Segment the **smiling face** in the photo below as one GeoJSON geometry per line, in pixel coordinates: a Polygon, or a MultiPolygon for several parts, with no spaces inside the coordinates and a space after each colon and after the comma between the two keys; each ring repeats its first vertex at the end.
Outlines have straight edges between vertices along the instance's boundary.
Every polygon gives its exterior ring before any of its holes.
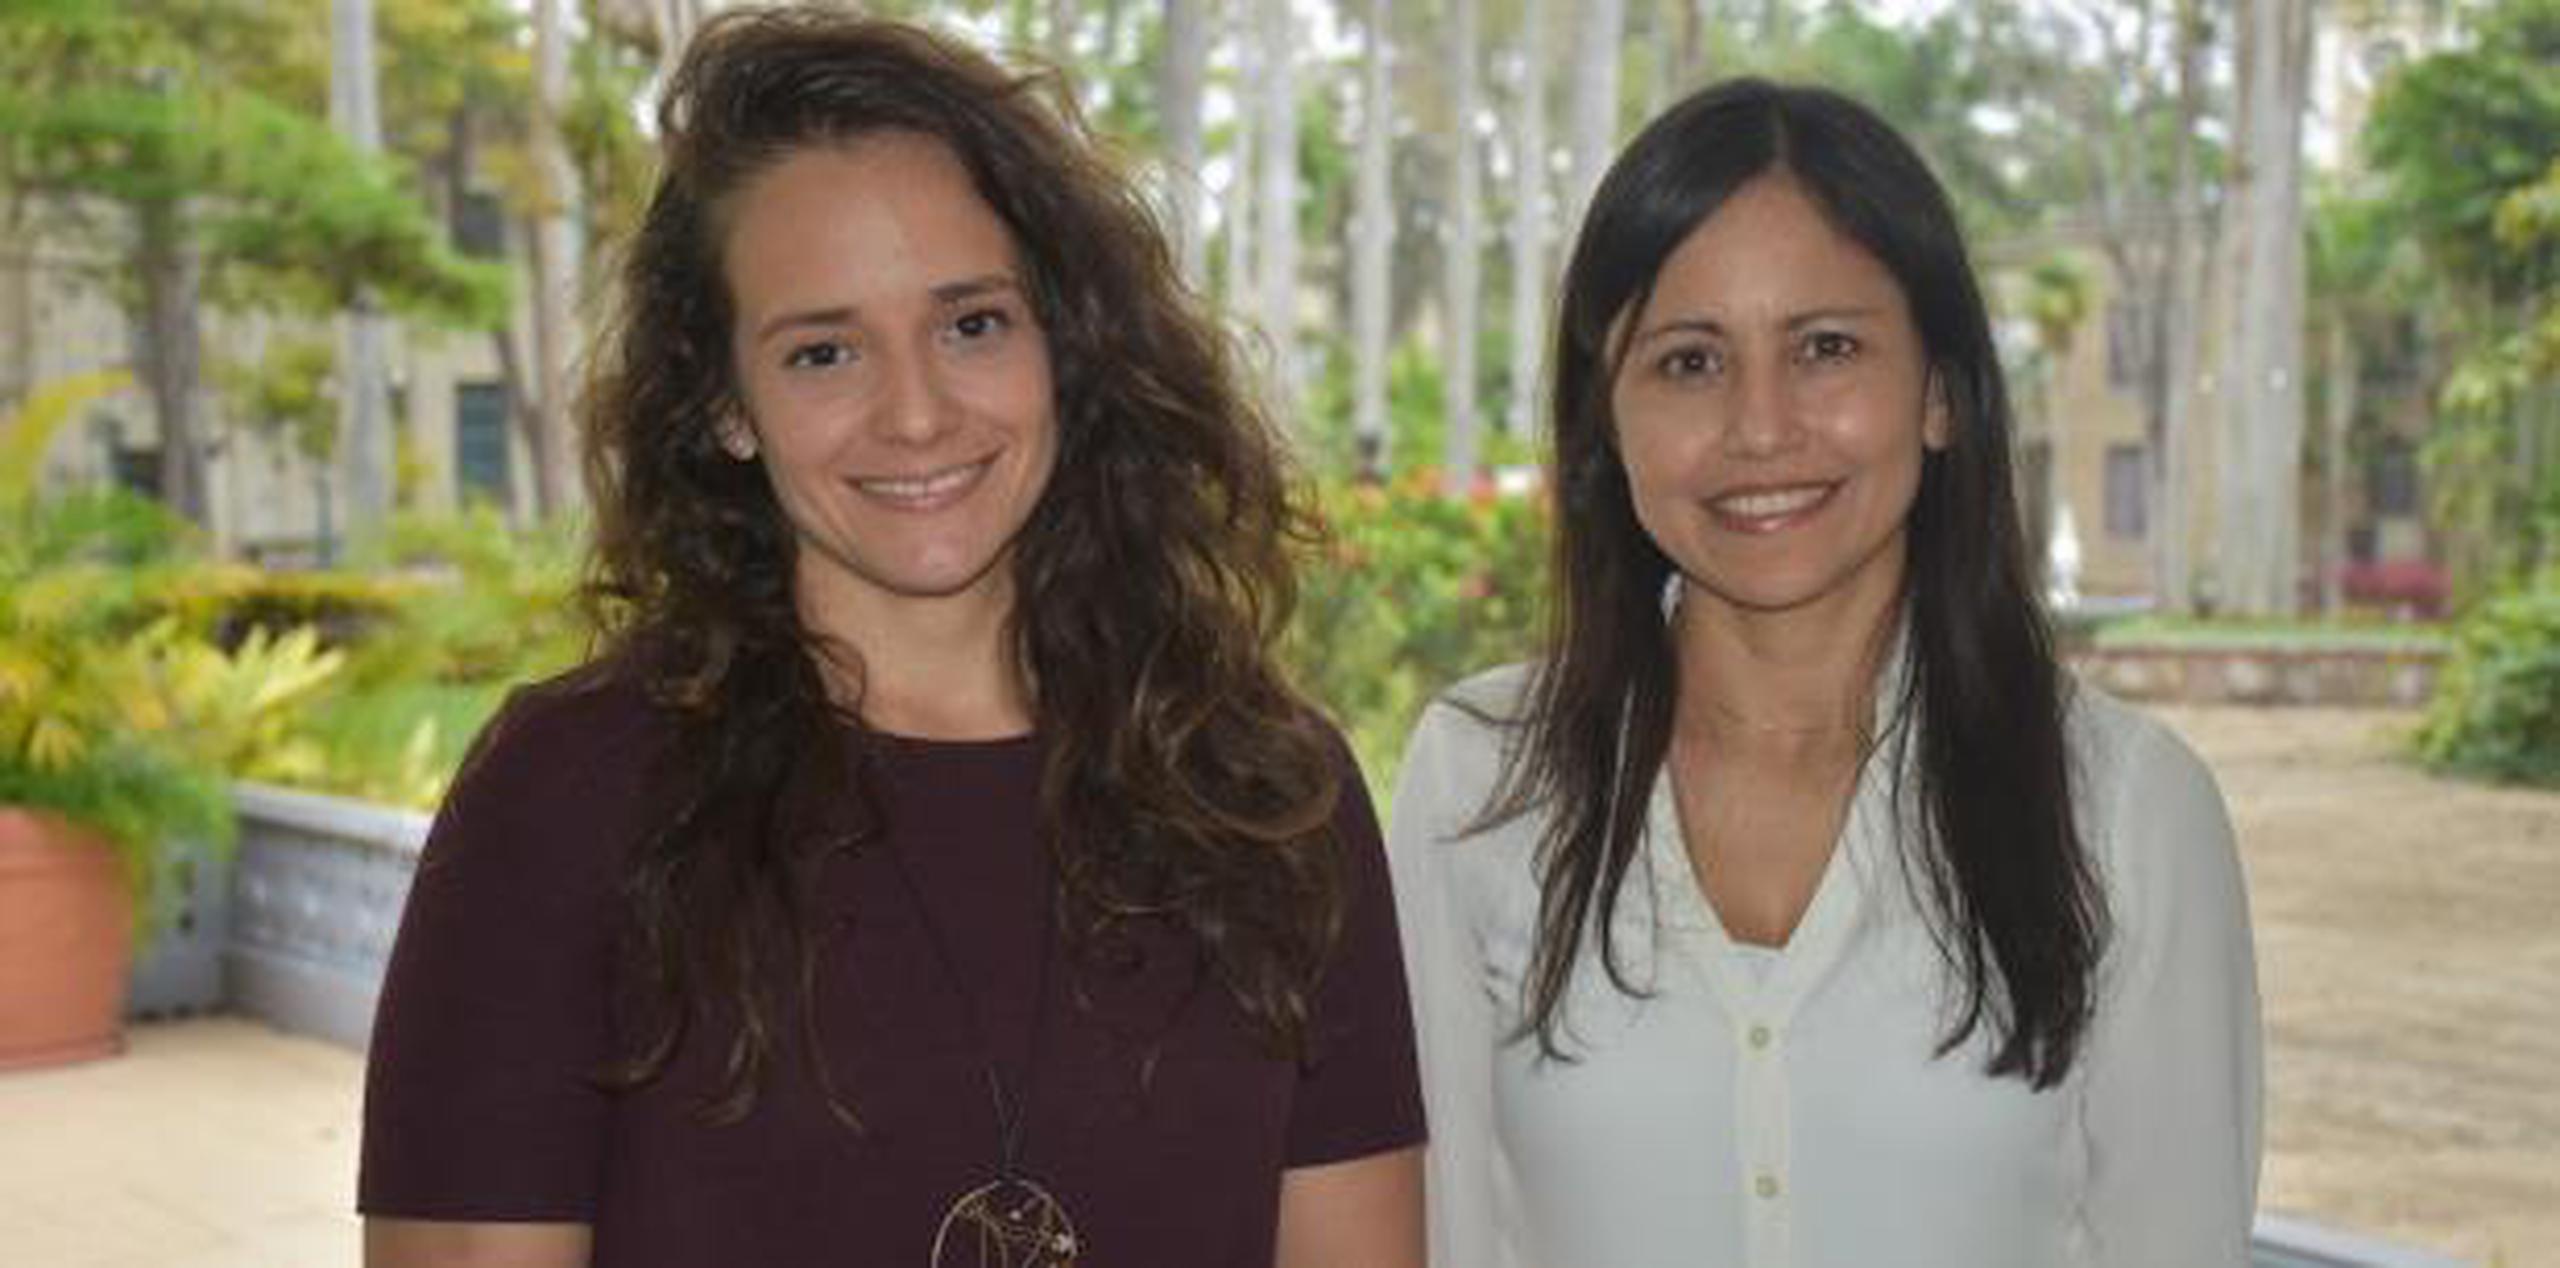
{"type": "Polygon", "coordinates": [[[1687,579],[1689,597],[1737,612],[1881,612],[1899,589],[1904,566],[1906,518],[1918,488],[1925,451],[1948,442],[1943,397],[1931,387],[1921,338],[1897,280],[1874,255],[1835,229],[1792,177],[1774,172],[1748,182],[1684,240],[1666,260],[1633,327],[1610,401],[1637,520],[1687,579]]]}
{"type": "Polygon", "coordinates": [[[1012,237],[950,150],[937,140],[909,133],[879,133],[840,145],[816,145],[791,153],[743,187],[731,206],[723,262],[735,316],[731,342],[742,413],[721,423],[720,443],[736,458],[760,458],[798,543],[794,582],[803,614],[822,631],[849,636],[902,604],[963,601],[1009,605],[1012,585],[1004,562],[1049,479],[1058,441],[1047,340],[1033,312],[1012,237]]]}

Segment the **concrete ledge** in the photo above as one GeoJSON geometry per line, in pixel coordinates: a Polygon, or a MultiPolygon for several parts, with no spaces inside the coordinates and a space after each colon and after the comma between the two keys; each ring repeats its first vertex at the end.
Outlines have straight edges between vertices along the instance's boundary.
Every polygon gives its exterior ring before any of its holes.
{"type": "Polygon", "coordinates": [[[2075,671],[2108,693],[2130,700],[2169,703],[2418,707],[2430,700],[2444,652],[2431,648],[2306,648],[2266,645],[2119,644],[2077,649],[2068,658],[2075,671]]]}

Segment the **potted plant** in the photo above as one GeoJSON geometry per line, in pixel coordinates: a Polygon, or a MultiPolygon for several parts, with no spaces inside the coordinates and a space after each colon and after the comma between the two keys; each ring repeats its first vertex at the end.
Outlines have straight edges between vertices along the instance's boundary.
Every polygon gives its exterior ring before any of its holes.
{"type": "Polygon", "coordinates": [[[196,845],[227,846],[232,830],[227,781],[232,774],[270,774],[308,760],[284,729],[284,713],[336,671],[337,661],[306,629],[277,637],[259,631],[228,650],[168,614],[167,596],[190,569],[201,568],[186,527],[153,503],[113,491],[47,499],[34,496],[34,472],[47,440],[79,403],[112,385],[94,378],[39,395],[17,421],[0,424],[0,1069],[83,1059],[119,1049],[125,988],[138,931],[149,931],[152,892],[168,850],[196,845]]]}

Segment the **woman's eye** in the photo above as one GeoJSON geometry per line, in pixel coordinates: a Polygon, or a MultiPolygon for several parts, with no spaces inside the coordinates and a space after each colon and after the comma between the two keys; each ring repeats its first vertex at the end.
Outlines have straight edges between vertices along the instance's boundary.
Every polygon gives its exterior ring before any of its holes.
{"type": "Polygon", "coordinates": [[[970,311],[952,321],[951,331],[963,341],[976,341],[1000,334],[1012,326],[1012,317],[1001,309],[990,308],[970,311]]]}
{"type": "Polygon", "coordinates": [[[1661,355],[1656,362],[1657,373],[1666,378],[1685,379],[1710,375],[1720,370],[1722,362],[1719,354],[1703,347],[1683,347],[1674,349],[1661,355]]]}
{"type": "Polygon", "coordinates": [[[1856,356],[1860,348],[1859,341],[1852,336],[1838,331],[1818,331],[1807,335],[1801,346],[1803,359],[1809,362],[1837,362],[1849,360],[1856,356]]]}
{"type": "Polygon", "coordinates": [[[853,358],[853,350],[841,340],[823,340],[793,346],[785,355],[784,366],[795,369],[818,369],[833,368],[849,363],[853,358]]]}

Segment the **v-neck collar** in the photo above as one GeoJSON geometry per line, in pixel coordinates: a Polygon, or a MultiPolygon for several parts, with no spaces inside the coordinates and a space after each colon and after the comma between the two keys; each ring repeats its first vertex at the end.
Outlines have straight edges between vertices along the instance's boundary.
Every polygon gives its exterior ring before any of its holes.
{"type": "Polygon", "coordinates": [[[1752,973],[1741,961],[1742,944],[1735,940],[1708,899],[1685,849],[1668,760],[1657,770],[1647,802],[1644,851],[1657,936],[1672,934],[1694,953],[1684,958],[1675,947],[1660,947],[1674,959],[1693,958],[1726,1008],[1736,1015],[1763,1015],[1783,1023],[1807,993],[1830,972],[1852,937],[1878,879],[1896,865],[1892,797],[1902,781],[1895,767],[1908,760],[1910,719],[1900,713],[1908,678],[1903,637],[1897,633],[1880,668],[1872,716],[1873,749],[1862,763],[1842,827],[1805,912],[1783,946],[1761,948],[1776,956],[1765,975],[1752,973]]]}

